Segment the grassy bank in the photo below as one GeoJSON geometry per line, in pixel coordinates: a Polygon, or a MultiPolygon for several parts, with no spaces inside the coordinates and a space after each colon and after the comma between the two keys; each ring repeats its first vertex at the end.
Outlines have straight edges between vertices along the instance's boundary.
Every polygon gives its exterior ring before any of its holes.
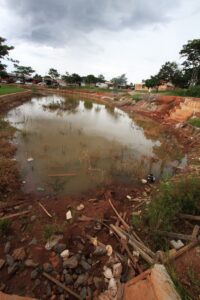
{"type": "Polygon", "coordinates": [[[0,96],[3,95],[14,93],[26,91],[22,88],[13,86],[5,85],[0,85],[0,96]]]}

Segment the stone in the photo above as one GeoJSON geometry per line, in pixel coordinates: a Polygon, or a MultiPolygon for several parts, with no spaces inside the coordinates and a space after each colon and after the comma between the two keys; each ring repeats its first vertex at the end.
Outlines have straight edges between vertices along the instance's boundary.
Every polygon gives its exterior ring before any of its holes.
{"type": "Polygon", "coordinates": [[[147,180],[145,179],[141,179],[141,182],[144,184],[148,183],[147,182],[147,180]]]}
{"type": "Polygon", "coordinates": [[[75,288],[79,288],[77,287],[85,285],[87,284],[87,279],[88,281],[89,275],[86,273],[84,274],[79,275],[74,285],[75,288]]]}
{"type": "Polygon", "coordinates": [[[80,264],[83,268],[84,270],[89,271],[87,270],[91,269],[91,265],[84,260],[81,260],[80,264]]]}
{"type": "Polygon", "coordinates": [[[109,279],[113,277],[113,274],[111,269],[106,267],[105,266],[104,274],[105,278],[109,279]]]}
{"type": "Polygon", "coordinates": [[[43,266],[43,270],[47,273],[51,273],[53,270],[52,265],[49,263],[44,263],[43,266]]]}
{"type": "Polygon", "coordinates": [[[72,215],[71,210],[68,210],[66,213],[66,220],[68,220],[72,219],[72,215]]]}
{"type": "Polygon", "coordinates": [[[56,244],[53,248],[54,251],[59,254],[65,250],[66,248],[66,244],[62,243],[58,243],[60,244],[56,244]]]}
{"type": "Polygon", "coordinates": [[[95,286],[97,290],[102,290],[102,288],[104,284],[103,279],[99,277],[94,277],[93,280],[95,286]]]}
{"type": "Polygon", "coordinates": [[[17,271],[19,268],[19,263],[17,262],[16,261],[13,265],[8,267],[8,275],[14,275],[17,271]]]}
{"type": "Polygon", "coordinates": [[[67,249],[63,251],[60,253],[60,255],[64,260],[68,258],[69,256],[69,250],[67,249]]]}
{"type": "Polygon", "coordinates": [[[113,277],[118,278],[121,276],[122,272],[122,264],[121,263],[118,263],[114,264],[112,268],[113,268],[113,277]]]}
{"type": "Polygon", "coordinates": [[[171,240],[170,243],[174,249],[175,248],[177,250],[178,250],[184,246],[184,244],[181,240],[175,241],[176,240],[171,240]]]}
{"type": "Polygon", "coordinates": [[[109,256],[111,256],[113,252],[113,249],[111,245],[106,245],[106,249],[108,257],[109,256]]]}
{"type": "Polygon", "coordinates": [[[87,291],[86,287],[83,287],[81,290],[80,295],[82,299],[86,299],[87,295],[87,291]]]}
{"type": "Polygon", "coordinates": [[[6,257],[6,261],[8,266],[12,266],[14,263],[14,259],[11,255],[7,254],[6,257]]]}
{"type": "Polygon", "coordinates": [[[50,297],[52,293],[51,287],[52,286],[48,283],[46,287],[46,293],[47,297],[50,297]]]}
{"type": "Polygon", "coordinates": [[[31,215],[30,221],[33,222],[35,221],[37,217],[34,215],[32,217],[31,215]]]}
{"type": "Polygon", "coordinates": [[[4,249],[4,253],[7,254],[9,253],[11,248],[11,244],[9,240],[8,242],[6,242],[4,249]]]}
{"type": "Polygon", "coordinates": [[[23,261],[26,257],[26,253],[24,248],[22,247],[20,248],[18,248],[14,250],[12,256],[14,259],[15,260],[19,260],[23,261]]]}
{"type": "Polygon", "coordinates": [[[65,274],[65,284],[68,284],[66,285],[73,283],[73,277],[69,274],[65,274]]]}
{"type": "Polygon", "coordinates": [[[33,245],[37,245],[37,239],[35,238],[33,238],[29,244],[30,246],[33,245]]]}
{"type": "Polygon", "coordinates": [[[76,208],[79,212],[80,211],[84,209],[84,205],[83,204],[79,204],[76,208]]]}
{"type": "Polygon", "coordinates": [[[38,277],[39,273],[37,269],[34,269],[31,273],[31,279],[34,280],[38,277]]]}
{"type": "Polygon", "coordinates": [[[0,291],[4,291],[6,287],[6,285],[4,283],[0,282],[0,291]]]}
{"type": "Polygon", "coordinates": [[[54,246],[58,244],[59,240],[61,240],[63,237],[63,235],[55,235],[51,237],[47,242],[45,246],[46,251],[47,250],[51,250],[54,246]]]}
{"type": "Polygon", "coordinates": [[[78,261],[77,257],[73,256],[64,261],[63,266],[64,268],[68,268],[73,269],[77,267],[78,265],[78,261]]]}
{"type": "Polygon", "coordinates": [[[32,259],[28,259],[24,261],[26,262],[24,263],[26,267],[34,267],[34,268],[38,266],[38,263],[35,263],[32,259]]]}
{"type": "Polygon", "coordinates": [[[94,252],[93,251],[93,255],[98,256],[102,256],[106,254],[107,253],[106,249],[100,246],[97,246],[94,252]]]}
{"type": "Polygon", "coordinates": [[[0,271],[2,269],[5,264],[5,260],[4,259],[0,259],[0,271]]]}

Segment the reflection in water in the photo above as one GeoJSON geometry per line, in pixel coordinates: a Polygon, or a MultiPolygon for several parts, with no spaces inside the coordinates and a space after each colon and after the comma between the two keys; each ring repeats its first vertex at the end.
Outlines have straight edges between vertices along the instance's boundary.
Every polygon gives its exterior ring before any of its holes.
{"type": "Polygon", "coordinates": [[[22,181],[25,181],[24,188],[26,192],[46,189],[47,193],[53,191],[59,193],[71,194],[80,193],[99,186],[115,182],[116,184],[123,183],[133,185],[138,183],[140,179],[144,177],[151,172],[157,177],[164,176],[171,174],[174,167],[172,163],[174,159],[171,148],[177,147],[176,141],[166,140],[165,136],[159,140],[155,136],[152,138],[148,136],[149,128],[144,130],[145,126],[141,127],[126,114],[118,109],[108,107],[89,101],[78,100],[71,97],[64,97],[53,95],[45,97],[34,98],[28,103],[26,103],[17,108],[10,111],[7,117],[12,124],[19,129],[16,135],[16,140],[18,147],[16,157],[20,165],[22,181]],[[26,162],[31,156],[34,160],[31,162],[26,162]]]}

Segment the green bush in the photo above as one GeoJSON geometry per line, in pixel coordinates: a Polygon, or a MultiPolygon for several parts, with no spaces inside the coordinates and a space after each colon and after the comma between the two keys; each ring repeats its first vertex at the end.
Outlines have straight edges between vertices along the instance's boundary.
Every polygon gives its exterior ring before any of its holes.
{"type": "Polygon", "coordinates": [[[187,122],[193,126],[200,128],[200,118],[193,118],[195,119],[191,119],[187,122]]]}
{"type": "Polygon", "coordinates": [[[186,177],[186,178],[178,182],[173,183],[165,182],[161,184],[159,192],[152,201],[147,212],[147,219],[152,229],[158,229],[169,230],[173,227],[173,223],[176,219],[177,213],[200,214],[200,182],[199,178],[193,177],[186,177]]]}

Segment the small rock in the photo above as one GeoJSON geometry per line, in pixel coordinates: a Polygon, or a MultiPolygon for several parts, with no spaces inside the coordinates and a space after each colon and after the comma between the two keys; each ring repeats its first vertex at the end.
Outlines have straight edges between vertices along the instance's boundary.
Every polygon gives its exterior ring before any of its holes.
{"type": "Polygon", "coordinates": [[[4,291],[6,287],[6,285],[4,283],[0,282],[0,291],[4,291]]]}
{"type": "Polygon", "coordinates": [[[35,160],[31,157],[29,157],[28,159],[27,157],[27,162],[31,162],[35,160]]]}
{"type": "Polygon", "coordinates": [[[39,274],[38,270],[36,269],[32,271],[31,274],[31,279],[33,280],[37,278],[39,274]]]}
{"type": "Polygon", "coordinates": [[[105,266],[104,274],[105,278],[109,279],[113,277],[113,274],[111,269],[106,267],[105,266]]]}
{"type": "Polygon", "coordinates": [[[53,248],[54,251],[59,254],[65,250],[66,248],[66,244],[62,243],[58,243],[60,244],[56,244],[53,248]]]}
{"type": "Polygon", "coordinates": [[[87,270],[91,269],[91,265],[84,260],[81,260],[80,264],[83,268],[84,270],[89,271],[87,270]]]}
{"type": "Polygon", "coordinates": [[[47,242],[45,246],[46,251],[47,250],[51,250],[63,237],[62,235],[55,235],[51,237],[47,242]]]}
{"type": "Polygon", "coordinates": [[[147,182],[147,180],[145,179],[141,179],[141,182],[144,184],[148,183],[147,182]]]}
{"type": "Polygon", "coordinates": [[[84,205],[83,204],[79,204],[76,208],[79,212],[80,211],[84,209],[84,205]]]}
{"type": "Polygon", "coordinates": [[[113,252],[113,249],[111,245],[106,245],[106,249],[108,257],[109,256],[111,256],[113,252]]]}
{"type": "Polygon", "coordinates": [[[14,263],[14,259],[11,255],[7,254],[6,257],[6,261],[8,266],[12,266],[14,263]]]}
{"type": "Polygon", "coordinates": [[[117,263],[113,265],[113,277],[118,278],[121,276],[122,272],[122,264],[121,263],[117,263]]]}
{"type": "Polygon", "coordinates": [[[67,285],[72,283],[73,281],[73,277],[69,274],[65,274],[65,284],[67,284],[67,285]]]}
{"type": "Polygon", "coordinates": [[[35,221],[37,217],[34,215],[32,217],[31,215],[30,221],[33,222],[35,221]]]}
{"type": "Polygon", "coordinates": [[[30,241],[29,245],[31,246],[32,245],[37,245],[37,240],[38,239],[34,238],[30,241]]]}
{"type": "Polygon", "coordinates": [[[5,260],[4,259],[0,259],[0,271],[2,269],[5,264],[5,260]]]}
{"type": "Polygon", "coordinates": [[[63,251],[60,253],[60,255],[64,260],[68,258],[69,256],[69,250],[67,249],[63,251]]]}
{"type": "Polygon", "coordinates": [[[24,263],[26,267],[34,267],[34,268],[38,266],[38,263],[35,263],[32,259],[28,259],[24,261],[26,262],[24,263]]]}
{"type": "Polygon", "coordinates": [[[47,273],[51,273],[53,269],[51,264],[49,263],[44,263],[43,266],[44,271],[47,273]]]}
{"type": "Polygon", "coordinates": [[[129,200],[131,200],[132,199],[130,195],[128,195],[125,197],[129,200]]]}
{"type": "Polygon", "coordinates": [[[11,244],[9,240],[8,242],[6,242],[4,249],[4,253],[7,254],[9,253],[11,248],[11,244]]]}
{"type": "Polygon", "coordinates": [[[184,244],[181,240],[175,241],[176,240],[171,240],[170,243],[174,249],[175,248],[177,250],[183,247],[184,245],[184,244]]]}
{"type": "Polygon", "coordinates": [[[13,265],[8,267],[8,275],[14,275],[17,271],[19,268],[19,263],[17,262],[16,261],[13,265]]]}
{"type": "Polygon", "coordinates": [[[78,259],[74,256],[71,257],[64,261],[63,266],[64,268],[68,267],[67,268],[73,269],[77,267],[78,265],[78,259]]]}
{"type": "Polygon", "coordinates": [[[102,256],[106,254],[107,253],[106,249],[100,246],[97,246],[94,252],[93,251],[93,255],[98,256],[102,256]]]}
{"type": "Polygon", "coordinates": [[[26,257],[26,253],[24,248],[22,247],[20,248],[18,248],[14,250],[12,256],[14,259],[15,260],[19,260],[23,261],[26,257]]]}
{"type": "Polygon", "coordinates": [[[86,299],[87,295],[87,291],[86,287],[83,287],[81,290],[80,295],[82,299],[86,299]]]}
{"type": "Polygon", "coordinates": [[[51,287],[52,286],[48,283],[46,287],[46,293],[47,297],[50,297],[52,293],[51,287]]]}
{"type": "Polygon", "coordinates": [[[78,288],[80,286],[88,284],[87,283],[87,279],[88,281],[89,275],[86,273],[84,274],[79,275],[74,285],[75,288],[78,288]]]}

